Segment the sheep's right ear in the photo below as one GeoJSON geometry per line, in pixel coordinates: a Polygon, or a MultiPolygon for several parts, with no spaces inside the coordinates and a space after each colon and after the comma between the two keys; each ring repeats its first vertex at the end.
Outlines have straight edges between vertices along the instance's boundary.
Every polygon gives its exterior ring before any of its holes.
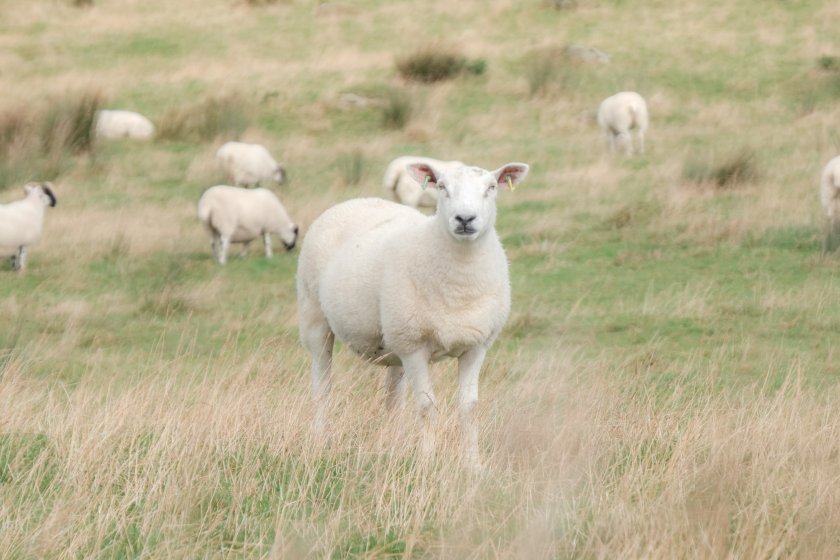
{"type": "Polygon", "coordinates": [[[423,163],[414,163],[406,165],[406,169],[411,177],[421,185],[425,186],[430,184],[433,185],[438,182],[438,173],[430,165],[423,163]]]}

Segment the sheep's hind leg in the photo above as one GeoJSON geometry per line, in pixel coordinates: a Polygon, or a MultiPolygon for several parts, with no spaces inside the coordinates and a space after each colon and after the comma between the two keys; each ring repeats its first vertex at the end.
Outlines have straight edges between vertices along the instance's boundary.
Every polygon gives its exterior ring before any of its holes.
{"type": "Polygon", "coordinates": [[[478,386],[479,374],[487,349],[483,347],[476,347],[464,353],[459,359],[459,387],[458,391],[459,413],[462,426],[465,457],[468,466],[474,469],[480,469],[481,465],[478,447],[478,433],[474,417],[474,409],[478,399],[478,386]]]}
{"type": "Polygon", "coordinates": [[[429,355],[425,350],[421,349],[405,357],[400,356],[406,374],[411,382],[418,413],[418,417],[421,433],[421,450],[424,456],[429,456],[433,452],[435,445],[434,423],[437,413],[434,393],[429,379],[428,370],[429,355]]]}
{"type": "Polygon", "coordinates": [[[217,257],[220,265],[225,265],[227,260],[227,256],[229,248],[230,242],[230,238],[226,236],[220,236],[218,244],[218,253],[217,257]]]}
{"type": "Polygon", "coordinates": [[[21,271],[25,268],[25,264],[27,252],[25,247],[21,246],[19,249],[17,255],[12,257],[12,269],[17,271],[21,271]]]}
{"type": "Polygon", "coordinates": [[[331,384],[330,373],[332,356],[334,344],[334,335],[322,314],[318,311],[307,309],[307,305],[302,302],[300,313],[301,321],[300,330],[302,343],[312,357],[311,380],[311,392],[315,407],[314,430],[316,435],[322,443],[326,441],[328,434],[328,422],[327,417],[331,384]]]}

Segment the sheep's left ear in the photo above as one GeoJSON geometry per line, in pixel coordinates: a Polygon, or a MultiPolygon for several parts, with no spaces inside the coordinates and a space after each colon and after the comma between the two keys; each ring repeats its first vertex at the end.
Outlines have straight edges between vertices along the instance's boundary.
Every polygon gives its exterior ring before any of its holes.
{"type": "Polygon", "coordinates": [[[498,184],[507,186],[511,188],[519,183],[523,181],[529,170],[529,165],[522,163],[515,162],[513,163],[508,163],[492,172],[493,175],[496,179],[498,184]]]}

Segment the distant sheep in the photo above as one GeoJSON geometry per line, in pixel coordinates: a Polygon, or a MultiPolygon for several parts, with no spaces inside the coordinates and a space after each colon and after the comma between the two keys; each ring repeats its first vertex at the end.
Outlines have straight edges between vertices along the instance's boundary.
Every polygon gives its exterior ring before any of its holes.
{"type": "Polygon", "coordinates": [[[272,247],[271,234],[276,234],[283,242],[288,251],[294,248],[299,230],[298,226],[292,222],[280,200],[270,191],[264,188],[250,189],[224,185],[217,185],[207,189],[200,198],[198,205],[198,216],[211,238],[211,247],[215,257],[221,266],[225,264],[230,243],[243,243],[241,254],[245,253],[250,242],[260,236],[264,239],[265,257],[272,257],[272,247]]]}
{"type": "Polygon", "coordinates": [[[425,207],[434,208],[437,202],[437,189],[431,188],[425,188],[412,177],[406,166],[410,164],[417,163],[435,166],[442,169],[449,166],[464,165],[458,161],[442,161],[430,158],[418,156],[402,156],[396,158],[389,163],[384,174],[382,185],[386,197],[397,202],[413,208],[425,207]]]}
{"type": "Polygon", "coordinates": [[[507,258],[495,230],[497,188],[518,183],[528,174],[528,165],[512,162],[492,171],[463,165],[443,166],[412,162],[407,169],[416,183],[428,182],[428,188],[440,191],[435,216],[427,216],[414,209],[378,198],[355,199],[331,207],[312,224],[303,243],[299,259],[297,281],[300,334],[303,345],[312,355],[312,392],[316,405],[315,431],[325,436],[330,367],[335,337],[363,358],[387,367],[386,406],[391,411],[402,402],[407,380],[411,384],[423,427],[423,451],[430,452],[435,444],[430,425],[437,407],[428,372],[429,363],[448,357],[459,359],[459,406],[468,463],[479,465],[477,432],[472,415],[478,396],[478,376],[484,357],[506,322],[510,308],[510,287],[507,258]]]}
{"type": "Polygon", "coordinates": [[[11,257],[12,270],[22,271],[25,267],[27,252],[27,248],[38,241],[42,235],[45,208],[56,206],[57,200],[53,192],[51,183],[33,183],[25,184],[24,189],[26,195],[23,199],[0,205],[0,257],[11,257]]]}
{"type": "Polygon", "coordinates": [[[113,139],[125,138],[147,140],[154,136],[155,128],[152,122],[144,116],[136,112],[121,110],[101,110],[96,112],[95,129],[96,136],[100,138],[113,139]]]}
{"type": "Polygon", "coordinates": [[[837,204],[840,197],[840,156],[836,156],[828,162],[822,170],[820,184],[820,198],[822,206],[827,218],[827,234],[824,249],[826,250],[833,249],[833,240],[837,233],[837,204]]]}
{"type": "Polygon", "coordinates": [[[640,94],[630,91],[618,93],[603,100],[598,108],[597,119],[599,125],[603,132],[611,153],[615,152],[623,144],[627,156],[633,155],[634,150],[631,132],[635,130],[638,142],[636,153],[644,153],[644,136],[649,124],[648,108],[644,99],[640,94]]]}
{"type": "Polygon", "coordinates": [[[285,181],[286,175],[284,167],[276,161],[265,147],[259,144],[251,144],[240,142],[227,142],[220,147],[216,153],[216,159],[235,185],[240,187],[253,186],[260,186],[260,181],[270,179],[281,185],[285,181]]]}

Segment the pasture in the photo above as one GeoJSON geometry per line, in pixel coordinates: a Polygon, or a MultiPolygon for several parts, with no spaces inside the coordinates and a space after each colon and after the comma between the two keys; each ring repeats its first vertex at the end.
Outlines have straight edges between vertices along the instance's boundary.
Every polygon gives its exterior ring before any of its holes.
{"type": "Polygon", "coordinates": [[[840,4],[832,0],[687,2],[622,0],[447,2],[164,0],[4,0],[0,13],[0,203],[19,198],[26,180],[52,180],[58,200],[22,275],[0,265],[0,557],[7,558],[832,558],[840,555],[840,384],[839,255],[821,253],[824,230],[818,195],[819,169],[840,151],[840,4]],[[296,335],[295,251],[264,259],[259,242],[221,268],[194,213],[202,189],[226,181],[212,157],[219,144],[234,139],[265,144],[285,165],[290,180],[275,190],[302,231],[331,203],[381,193],[380,177],[391,158],[412,153],[495,168],[509,161],[527,162],[532,172],[515,192],[500,191],[497,227],[510,261],[513,302],[509,322],[488,356],[481,376],[478,415],[483,472],[462,469],[452,361],[436,364],[432,378],[440,402],[437,453],[432,461],[419,461],[413,408],[385,422],[382,368],[362,363],[345,348],[335,353],[331,446],[314,445],[308,361],[296,335]],[[652,115],[644,156],[609,158],[593,115],[601,99],[623,89],[644,94],[652,115]],[[70,142],[67,118],[90,106],[138,110],[158,125],[155,141],[70,142]],[[397,65],[424,49],[461,56],[457,76],[431,83],[401,77],[397,65]],[[609,64],[575,61],[564,49],[575,42],[608,52],[609,64]]]}

